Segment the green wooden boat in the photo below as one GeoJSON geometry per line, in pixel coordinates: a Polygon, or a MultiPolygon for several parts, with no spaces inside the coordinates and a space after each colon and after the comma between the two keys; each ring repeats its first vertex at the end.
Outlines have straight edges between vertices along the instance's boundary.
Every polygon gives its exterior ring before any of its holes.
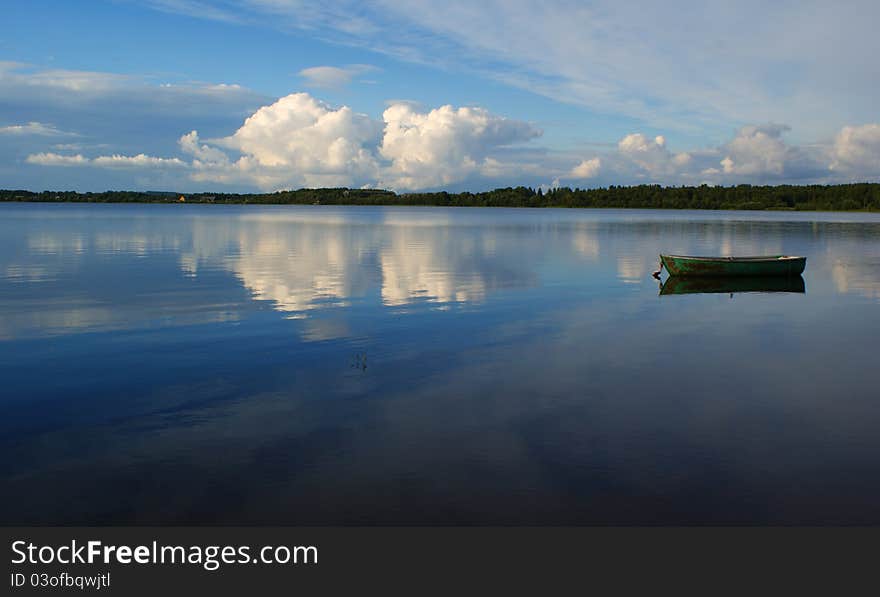
{"type": "Polygon", "coordinates": [[[749,277],[782,276],[789,277],[798,276],[804,271],[806,263],[806,257],[780,255],[770,256],[740,257],[707,257],[664,255],[660,254],[660,259],[662,264],[672,276],[745,276],[749,277]]]}
{"type": "Polygon", "coordinates": [[[713,276],[669,276],[660,288],[660,296],[690,294],[715,293],[731,294],[738,293],[805,293],[805,284],[802,276],[762,276],[756,277],[734,276],[727,277],[713,276]]]}

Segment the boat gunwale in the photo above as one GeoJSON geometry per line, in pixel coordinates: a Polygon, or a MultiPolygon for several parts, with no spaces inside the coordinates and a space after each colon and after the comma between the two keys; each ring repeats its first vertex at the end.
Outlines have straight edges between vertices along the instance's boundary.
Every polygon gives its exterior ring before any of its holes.
{"type": "Polygon", "coordinates": [[[745,256],[741,257],[731,256],[718,256],[714,257],[706,256],[695,256],[673,255],[661,254],[661,257],[673,259],[681,259],[701,261],[728,262],[772,262],[804,260],[807,258],[803,256],[790,256],[786,255],[770,256],[745,256]]]}

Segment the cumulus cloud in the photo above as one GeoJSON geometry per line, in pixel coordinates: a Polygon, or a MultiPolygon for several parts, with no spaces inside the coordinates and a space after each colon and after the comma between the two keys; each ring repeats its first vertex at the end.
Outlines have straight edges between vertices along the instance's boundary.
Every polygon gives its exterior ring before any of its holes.
{"type": "Polygon", "coordinates": [[[194,157],[193,166],[197,168],[205,166],[223,166],[229,164],[229,158],[227,154],[216,148],[205,144],[201,144],[197,130],[194,130],[182,136],[178,141],[181,151],[194,157]]]}
{"type": "Polygon", "coordinates": [[[90,159],[80,154],[70,155],[65,155],[49,152],[27,155],[26,162],[31,164],[47,166],[92,166],[102,168],[180,168],[186,167],[186,163],[177,158],[162,158],[140,154],[133,156],[127,156],[115,154],[108,156],[100,156],[90,159]]]}
{"type": "MultiPolygon", "coordinates": [[[[786,125],[766,124],[741,127],[729,141],[720,146],[685,152],[673,152],[667,146],[666,139],[662,135],[651,138],[641,133],[628,134],[618,142],[616,151],[610,151],[590,160],[584,160],[564,176],[574,180],[590,178],[601,184],[628,184],[647,182],[671,185],[682,184],[721,184],[790,182],[796,183],[841,181],[828,176],[828,169],[832,159],[832,148],[826,145],[788,146],[781,137],[790,128],[786,125]]],[[[880,156],[880,150],[873,149],[874,130],[869,126],[851,130],[844,129],[839,136],[833,152],[840,152],[831,168],[842,170],[870,172],[871,156],[880,156]]]]}
{"type": "Polygon", "coordinates": [[[356,77],[369,72],[377,70],[374,66],[363,64],[356,64],[344,67],[324,66],[319,66],[302,69],[298,74],[304,79],[307,86],[328,89],[337,89],[348,85],[356,77]]]}
{"type": "Polygon", "coordinates": [[[601,159],[597,157],[587,160],[585,159],[572,169],[568,176],[577,179],[587,179],[595,177],[599,173],[601,166],[601,159]]]}
{"type": "Polygon", "coordinates": [[[41,123],[36,121],[32,121],[25,124],[19,125],[12,125],[0,127],[0,135],[7,135],[24,136],[28,135],[39,136],[76,136],[75,133],[66,132],[61,130],[50,124],[41,123]]]}
{"type": "Polygon", "coordinates": [[[685,152],[675,153],[669,150],[664,136],[659,135],[652,138],[640,133],[633,133],[625,136],[617,143],[616,150],[606,152],[599,156],[583,160],[564,174],[565,178],[576,180],[590,179],[596,182],[601,181],[607,184],[617,184],[639,182],[666,182],[683,177],[693,168],[693,155],[685,152]]]}
{"type": "Polygon", "coordinates": [[[530,140],[542,133],[528,123],[496,116],[481,108],[444,106],[427,112],[420,112],[410,104],[396,104],[387,108],[383,114],[385,128],[379,154],[391,163],[383,172],[380,184],[402,189],[415,189],[443,185],[463,180],[485,169],[490,172],[499,170],[499,161],[488,156],[493,149],[530,140]]]}
{"type": "Polygon", "coordinates": [[[367,116],[356,112],[346,106],[335,109],[305,93],[295,93],[282,98],[270,105],[259,109],[231,136],[218,140],[218,145],[241,152],[242,157],[230,166],[240,175],[253,180],[262,188],[299,185],[308,187],[361,185],[374,180],[378,164],[373,150],[381,134],[381,125],[367,116]]]}
{"type": "Polygon", "coordinates": [[[791,129],[786,125],[769,124],[761,126],[747,126],[740,129],[734,139],[727,144],[725,157],[720,162],[725,174],[748,175],[782,175],[789,152],[788,148],[781,138],[783,133],[791,129]]]}
{"type": "MultiPolygon", "coordinates": [[[[201,142],[197,131],[193,130],[179,138],[178,145],[183,153],[192,156],[190,179],[199,182],[207,181],[227,184],[249,180],[243,166],[248,160],[239,160],[239,163],[233,163],[230,158],[224,151],[201,142]]],[[[249,174],[253,178],[253,173],[249,174]]]]}
{"type": "Polygon", "coordinates": [[[94,158],[91,162],[94,166],[106,168],[174,168],[185,167],[186,165],[183,161],[177,158],[165,158],[149,156],[142,153],[134,156],[127,156],[115,154],[108,156],[101,156],[94,158]]]}
{"type": "Polygon", "coordinates": [[[192,157],[193,180],[228,183],[246,181],[268,190],[281,188],[335,186],[381,186],[401,190],[420,189],[459,182],[471,176],[501,176],[512,172],[512,165],[491,153],[537,136],[540,132],[527,123],[496,116],[481,108],[445,106],[425,112],[409,102],[392,104],[385,110],[382,121],[374,120],[347,107],[333,108],[305,93],[294,93],[256,111],[232,136],[203,142],[195,130],[178,139],[181,150],[192,157]],[[239,152],[240,158],[231,159],[228,150],[239,152]]]}
{"type": "Polygon", "coordinates": [[[880,177],[880,124],[868,124],[861,126],[844,126],[835,139],[832,151],[832,162],[829,169],[845,174],[866,179],[875,179],[880,177]]]}
{"type": "Polygon", "coordinates": [[[62,155],[50,152],[42,152],[27,156],[26,162],[30,164],[49,166],[78,166],[87,165],[90,160],[79,154],[73,155],[62,155]]]}
{"type": "Polygon", "coordinates": [[[261,108],[246,120],[236,133],[223,141],[224,145],[241,151],[250,156],[260,165],[270,167],[280,166],[293,167],[306,171],[339,172],[347,170],[352,163],[371,161],[365,146],[375,141],[379,132],[378,127],[368,116],[356,113],[346,105],[335,110],[305,93],[295,93],[282,98],[271,105],[261,108]]]}
{"type": "Polygon", "coordinates": [[[499,153],[542,134],[530,124],[494,115],[481,108],[444,106],[430,111],[421,111],[412,103],[396,103],[385,109],[382,122],[345,106],[334,108],[305,93],[293,93],[257,110],[230,136],[207,140],[201,139],[196,129],[178,138],[179,149],[192,160],[187,162],[175,157],[154,157],[143,153],[132,156],[118,154],[91,158],[51,153],[30,154],[27,163],[45,165],[75,165],[108,168],[188,168],[191,180],[254,185],[265,190],[300,187],[377,186],[406,190],[440,186],[463,181],[473,176],[492,177],[507,176],[526,166],[505,160],[499,153]]]}
{"type": "MultiPolygon", "coordinates": [[[[293,93],[253,111],[231,135],[203,139],[195,129],[176,137],[181,157],[156,157],[153,151],[134,151],[86,157],[81,145],[55,144],[54,149],[65,147],[76,154],[36,153],[40,146],[31,148],[25,162],[36,165],[163,171],[162,175],[198,183],[209,182],[267,191],[303,187],[381,187],[401,191],[431,188],[482,188],[523,184],[543,188],[547,181],[588,181],[592,185],[654,183],[665,184],[719,184],[789,182],[838,182],[877,176],[880,171],[880,124],[843,127],[832,145],[788,146],[782,137],[790,128],[779,123],[741,127],[729,141],[716,147],[681,152],[671,151],[663,134],[651,136],[638,132],[626,135],[609,151],[592,152],[586,157],[525,144],[543,133],[529,123],[496,115],[480,107],[441,106],[431,109],[406,101],[390,102],[379,120],[345,106],[333,107],[305,93],[293,93]]],[[[46,136],[59,129],[35,121],[2,129],[7,135],[23,135],[19,128],[46,136]]]]}
{"type": "Polygon", "coordinates": [[[652,140],[640,133],[626,135],[618,144],[618,152],[651,176],[669,175],[680,171],[692,161],[689,153],[672,153],[666,146],[665,136],[659,135],[652,140]]]}

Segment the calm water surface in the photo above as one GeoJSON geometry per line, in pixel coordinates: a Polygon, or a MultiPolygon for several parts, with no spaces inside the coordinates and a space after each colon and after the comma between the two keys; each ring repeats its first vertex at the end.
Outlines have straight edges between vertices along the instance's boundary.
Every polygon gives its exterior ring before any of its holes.
{"type": "Polygon", "coordinates": [[[669,211],[127,205],[0,205],[0,524],[601,524],[880,523],[880,218],[876,215],[669,211]],[[661,295],[652,276],[659,251],[689,254],[806,254],[805,292],[661,295]]]}

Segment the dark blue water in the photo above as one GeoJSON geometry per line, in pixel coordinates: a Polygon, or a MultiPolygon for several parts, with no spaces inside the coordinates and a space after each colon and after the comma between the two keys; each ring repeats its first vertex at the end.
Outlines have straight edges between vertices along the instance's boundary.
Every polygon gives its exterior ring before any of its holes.
{"type": "Polygon", "coordinates": [[[329,207],[34,205],[0,204],[0,523],[26,524],[880,524],[880,217],[875,215],[599,210],[539,210],[329,207]],[[806,254],[805,292],[720,292],[662,296],[652,275],[660,251],[687,254],[806,254]]]}

